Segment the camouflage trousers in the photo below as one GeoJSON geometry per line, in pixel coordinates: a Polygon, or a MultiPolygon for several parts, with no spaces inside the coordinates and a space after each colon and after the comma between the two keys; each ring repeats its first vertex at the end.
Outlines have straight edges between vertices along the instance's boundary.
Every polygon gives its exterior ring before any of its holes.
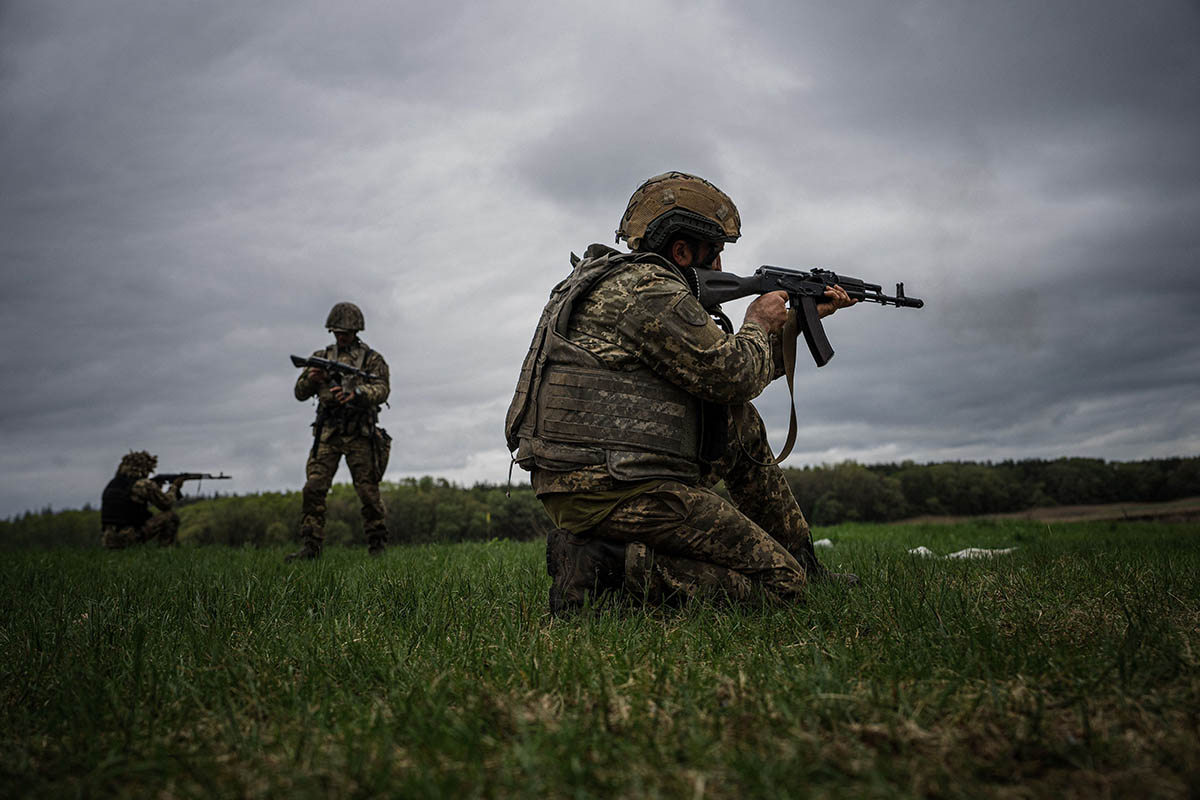
{"type": "Polygon", "coordinates": [[[180,522],[178,515],[170,509],[154,515],[140,528],[107,526],[102,529],[101,544],[105,549],[123,549],[133,545],[157,540],[160,546],[175,545],[180,522]]]}
{"type": "Polygon", "coordinates": [[[791,602],[802,598],[809,571],[819,568],[813,549],[810,529],[779,466],[775,465],[761,418],[750,403],[729,409],[729,447],[698,486],[671,480],[620,505],[587,535],[626,544],[626,589],[641,590],[650,602],[672,596],[718,595],[737,602],[750,598],[757,587],[780,599],[791,602]],[[730,503],[711,489],[721,479],[734,502],[730,503]]]}
{"type": "Polygon", "coordinates": [[[326,497],[343,455],[350,471],[352,482],[360,500],[365,534],[371,544],[385,544],[388,536],[385,519],[385,507],[379,492],[379,483],[375,471],[370,437],[334,435],[320,442],[315,452],[310,454],[306,467],[306,482],[302,491],[302,511],[300,527],[301,538],[306,543],[311,543],[319,550],[323,542],[326,511],[326,497]]]}

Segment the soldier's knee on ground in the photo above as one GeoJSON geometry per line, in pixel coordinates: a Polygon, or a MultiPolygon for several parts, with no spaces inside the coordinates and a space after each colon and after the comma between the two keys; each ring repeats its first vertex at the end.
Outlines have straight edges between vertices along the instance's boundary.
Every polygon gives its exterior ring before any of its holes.
{"type": "Polygon", "coordinates": [[[160,545],[171,545],[175,543],[177,533],[180,526],[180,519],[177,513],[172,510],[167,510],[154,515],[144,526],[140,539],[146,542],[157,540],[160,545]]]}
{"type": "Polygon", "coordinates": [[[721,604],[728,603],[733,604],[746,602],[764,593],[756,591],[753,583],[745,574],[715,564],[686,558],[656,554],[641,544],[630,544],[627,557],[627,581],[640,585],[647,602],[656,605],[662,604],[677,605],[695,597],[721,604]]]}
{"type": "Polygon", "coordinates": [[[548,572],[552,580],[549,596],[550,612],[555,615],[579,610],[626,585],[626,546],[612,541],[579,536],[556,528],[548,534],[546,555],[548,572]]]}

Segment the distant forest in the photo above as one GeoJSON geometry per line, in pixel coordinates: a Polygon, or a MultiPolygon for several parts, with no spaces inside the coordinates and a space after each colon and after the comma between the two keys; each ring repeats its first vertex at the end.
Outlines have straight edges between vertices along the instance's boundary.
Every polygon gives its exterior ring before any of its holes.
{"type": "MultiPolygon", "coordinates": [[[[1122,502],[1153,502],[1200,496],[1200,457],[1124,462],[1082,458],[988,462],[903,463],[865,466],[853,462],[783,471],[811,524],[818,526],[849,522],[886,522],[926,515],[960,516],[1003,513],[1050,506],[1122,502]]],[[[528,486],[514,487],[508,497],[502,485],[457,486],[442,479],[426,477],[382,485],[392,544],[485,540],[495,538],[530,539],[544,535],[550,522],[528,486]]],[[[181,518],[180,543],[187,545],[267,546],[294,543],[300,508],[300,491],[184,498],[178,509],[181,518]]],[[[0,547],[99,546],[99,511],[89,506],[81,510],[31,512],[0,522],[0,547]]],[[[349,484],[337,484],[329,494],[326,539],[329,544],[363,544],[358,498],[349,484]]],[[[97,484],[97,496],[107,476],[97,484]]]]}

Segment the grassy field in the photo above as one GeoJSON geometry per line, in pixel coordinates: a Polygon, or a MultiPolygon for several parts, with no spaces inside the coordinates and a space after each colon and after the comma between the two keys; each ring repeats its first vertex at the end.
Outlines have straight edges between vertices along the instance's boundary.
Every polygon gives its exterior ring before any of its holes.
{"type": "Polygon", "coordinates": [[[953,525],[845,526],[817,530],[837,545],[821,554],[828,563],[860,573],[866,586],[854,591],[815,586],[805,607],[726,609],[696,603],[682,610],[641,612],[624,606],[565,623],[544,614],[547,580],[539,544],[507,542],[395,549],[373,561],[360,550],[332,550],[316,564],[283,565],[282,551],[218,549],[15,552],[0,566],[0,797],[394,796],[713,797],[1196,797],[1200,787],[1200,525],[1133,523],[1042,524],[1015,521],[953,525]],[[918,544],[942,554],[970,546],[1019,548],[1011,555],[984,561],[927,560],[906,553],[918,544]]]}

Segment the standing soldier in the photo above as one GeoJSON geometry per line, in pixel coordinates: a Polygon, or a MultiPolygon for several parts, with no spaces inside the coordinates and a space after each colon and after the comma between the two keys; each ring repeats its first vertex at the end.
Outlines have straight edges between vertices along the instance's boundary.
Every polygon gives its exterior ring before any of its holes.
{"type": "Polygon", "coordinates": [[[373,376],[369,379],[354,375],[331,375],[319,368],[306,368],[295,384],[295,396],[300,402],[317,395],[319,408],[313,426],[314,441],[306,467],[307,479],[302,492],[301,549],[289,555],[286,560],[318,558],[322,552],[326,509],[326,496],[343,455],[359,498],[370,555],[377,556],[384,552],[388,536],[379,485],[385,470],[390,449],[390,437],[377,424],[378,412],[390,393],[388,366],[383,357],[358,338],[357,333],[365,328],[363,313],[354,303],[340,302],[333,306],[326,321],[326,328],[333,333],[336,341],[312,356],[339,362],[373,376]]]}
{"type": "MultiPolygon", "coordinates": [[[[740,216],[731,199],[714,185],[695,176],[673,171],[647,180],[632,196],[617,232],[633,252],[623,253],[600,244],[590,245],[582,259],[572,256],[573,271],[553,289],[536,330],[506,419],[506,438],[518,464],[531,471],[533,488],[557,527],[547,544],[551,612],[577,609],[589,594],[625,590],[654,601],[705,593],[740,599],[751,596],[756,587],[786,601],[799,601],[809,581],[834,577],[817,561],[807,523],[769,449],[763,424],[751,401],[782,373],[781,335],[789,314],[785,292],[765,293],[750,304],[739,332],[724,331],[700,304],[687,279],[691,267],[721,269],[722,249],[740,237],[740,216]],[[733,503],[712,490],[723,479],[733,503]]],[[[841,287],[833,287],[818,310],[822,317],[854,303],[841,287]]]]}
{"type": "Polygon", "coordinates": [[[123,549],[133,544],[146,542],[157,539],[161,546],[175,545],[180,518],[172,509],[178,498],[183,478],[177,478],[165,493],[149,476],[157,467],[157,457],[146,451],[132,451],[122,458],[115,475],[103,491],[101,508],[102,546],[109,549],[123,549]],[[156,514],[151,513],[150,504],[161,510],[156,514]]]}

